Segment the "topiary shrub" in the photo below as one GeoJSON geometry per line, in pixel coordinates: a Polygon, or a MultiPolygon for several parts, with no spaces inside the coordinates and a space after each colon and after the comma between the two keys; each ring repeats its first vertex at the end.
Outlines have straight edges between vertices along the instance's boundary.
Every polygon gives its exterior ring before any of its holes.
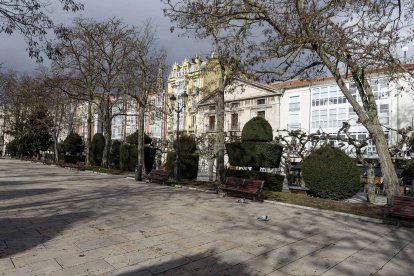
{"type": "Polygon", "coordinates": [[[104,134],[98,133],[93,136],[93,138],[91,144],[90,157],[90,161],[92,165],[95,165],[100,166],[102,162],[102,158],[105,145],[105,139],[103,135],[104,134]]]}
{"type": "Polygon", "coordinates": [[[156,149],[154,148],[149,147],[145,146],[144,149],[144,167],[147,174],[149,174],[154,167],[155,160],[156,154],[156,149]]]}
{"type": "Polygon", "coordinates": [[[267,142],[271,142],[273,139],[272,127],[271,126],[267,120],[261,117],[254,117],[246,123],[242,130],[241,139],[243,141],[250,141],[267,142]]]}
{"type": "MultiPolygon", "coordinates": [[[[197,148],[197,144],[195,138],[192,136],[182,135],[179,137],[180,145],[180,152],[183,153],[193,153],[195,152],[197,148]]],[[[173,144],[173,148],[176,150],[177,143],[176,139],[173,144]]]]}
{"type": "Polygon", "coordinates": [[[63,159],[65,163],[69,163],[74,164],[78,162],[85,162],[85,156],[75,155],[65,155],[64,154],[63,159]]]}
{"type": "Polygon", "coordinates": [[[137,163],[137,147],[134,145],[126,144],[122,144],[120,148],[120,170],[125,171],[134,171],[137,163]]]}
{"type": "MultiPolygon", "coordinates": [[[[138,131],[135,131],[135,132],[131,134],[126,137],[126,142],[130,144],[138,144],[138,131]]],[[[152,140],[152,138],[146,134],[144,132],[144,144],[151,144],[152,140]]]]}
{"type": "Polygon", "coordinates": [[[110,152],[109,163],[111,168],[114,169],[119,169],[120,167],[120,148],[122,144],[123,143],[119,140],[113,140],[112,143],[110,152]]]}
{"type": "Polygon", "coordinates": [[[232,165],[236,165],[242,167],[259,167],[274,168],[278,167],[281,159],[282,151],[283,147],[278,144],[265,143],[251,142],[237,142],[226,144],[226,147],[229,159],[229,163],[232,165]]]}
{"type": "MultiPolygon", "coordinates": [[[[188,154],[182,153],[184,154],[180,154],[180,177],[183,179],[192,180],[197,178],[198,170],[199,155],[197,154],[188,154]]],[[[169,152],[167,155],[166,166],[166,170],[170,172],[170,175],[174,175],[174,170],[176,157],[176,153],[174,152],[169,152]]]]}
{"type": "Polygon", "coordinates": [[[235,177],[248,179],[252,179],[263,180],[265,181],[264,188],[264,189],[272,191],[282,191],[283,185],[284,176],[283,176],[276,174],[269,173],[257,171],[239,170],[225,170],[225,174],[224,172],[225,177],[235,177]]]}
{"type": "Polygon", "coordinates": [[[340,149],[329,146],[324,146],[314,151],[303,161],[302,168],[302,172],[306,187],[310,189],[310,195],[318,197],[338,200],[351,197],[356,194],[360,187],[360,173],[353,159],[348,156],[340,149]]]}
{"type": "Polygon", "coordinates": [[[76,155],[80,154],[84,151],[84,147],[82,139],[77,133],[71,132],[65,139],[63,142],[62,147],[63,152],[68,153],[71,155],[76,155]]]}

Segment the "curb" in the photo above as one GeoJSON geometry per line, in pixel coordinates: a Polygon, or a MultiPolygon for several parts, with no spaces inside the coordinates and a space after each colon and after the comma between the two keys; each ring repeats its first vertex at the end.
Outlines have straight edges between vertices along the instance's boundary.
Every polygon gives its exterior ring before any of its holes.
{"type": "Polygon", "coordinates": [[[334,215],[341,215],[341,216],[353,218],[369,222],[381,224],[390,224],[385,221],[381,219],[380,219],[368,217],[357,215],[346,213],[331,210],[321,209],[311,207],[292,204],[268,200],[263,200],[264,203],[283,206],[288,207],[292,207],[294,208],[308,210],[316,212],[334,215]]]}

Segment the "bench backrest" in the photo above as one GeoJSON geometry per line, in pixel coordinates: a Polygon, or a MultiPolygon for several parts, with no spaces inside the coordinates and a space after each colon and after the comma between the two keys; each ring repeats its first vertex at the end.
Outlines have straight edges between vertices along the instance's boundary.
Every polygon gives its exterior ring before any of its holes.
{"type": "Polygon", "coordinates": [[[244,185],[245,179],[234,177],[227,177],[226,180],[225,184],[226,186],[235,187],[242,187],[244,185]]]}
{"type": "Polygon", "coordinates": [[[394,196],[393,199],[392,204],[394,208],[414,208],[414,197],[398,196],[394,196]]]}
{"type": "Polygon", "coordinates": [[[264,185],[264,181],[262,180],[256,180],[246,179],[244,183],[244,187],[248,188],[249,189],[262,189],[264,185]]]}
{"type": "Polygon", "coordinates": [[[169,176],[169,172],[165,170],[153,170],[149,173],[152,175],[167,176],[169,176]]]}

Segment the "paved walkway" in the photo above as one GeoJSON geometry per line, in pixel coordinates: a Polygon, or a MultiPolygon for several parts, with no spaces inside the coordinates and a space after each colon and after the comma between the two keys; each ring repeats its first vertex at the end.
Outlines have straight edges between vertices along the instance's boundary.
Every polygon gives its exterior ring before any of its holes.
{"type": "Polygon", "coordinates": [[[0,160],[0,275],[162,275],[371,275],[414,275],[414,230],[385,225],[334,214],[265,203],[236,203],[236,198],[222,198],[217,195],[141,183],[115,176],[101,175],[12,160],[0,160]],[[271,221],[261,222],[255,218],[264,214],[269,215],[271,221]]]}

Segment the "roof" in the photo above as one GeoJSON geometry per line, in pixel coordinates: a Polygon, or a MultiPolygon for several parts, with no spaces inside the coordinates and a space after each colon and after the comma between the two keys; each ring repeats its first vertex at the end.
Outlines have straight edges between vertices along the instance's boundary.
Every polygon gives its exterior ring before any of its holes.
{"type": "MultiPolygon", "coordinates": [[[[235,81],[239,81],[252,86],[265,90],[276,95],[281,95],[281,92],[272,87],[272,86],[260,83],[252,80],[239,78],[235,78],[234,82],[235,81]]],[[[211,93],[206,96],[200,100],[198,104],[201,105],[209,104],[208,102],[213,96],[217,95],[218,91],[218,88],[211,93]]]]}
{"type": "MultiPolygon", "coordinates": [[[[335,80],[333,76],[325,76],[327,77],[322,77],[309,80],[305,80],[297,79],[280,82],[275,83],[268,85],[275,89],[279,89],[296,88],[300,87],[313,85],[318,84],[323,84],[329,82],[331,82],[335,80]]],[[[386,68],[381,68],[379,69],[374,69],[369,71],[368,73],[372,74],[377,73],[382,73],[386,72],[386,68]]],[[[405,64],[401,65],[406,69],[414,69],[414,64],[405,64]]]]}

